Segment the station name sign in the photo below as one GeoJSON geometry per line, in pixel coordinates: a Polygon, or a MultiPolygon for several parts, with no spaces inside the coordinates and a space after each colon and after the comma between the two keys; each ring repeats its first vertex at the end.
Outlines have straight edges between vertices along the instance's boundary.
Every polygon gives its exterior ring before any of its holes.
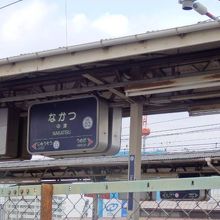
{"type": "Polygon", "coordinates": [[[48,156],[57,155],[79,154],[88,153],[93,153],[105,151],[108,146],[108,107],[106,103],[93,96],[74,99],[41,103],[32,105],[29,110],[28,117],[28,151],[32,154],[40,154],[48,156]]]}
{"type": "Polygon", "coordinates": [[[186,190],[184,191],[168,191],[160,192],[160,198],[164,200],[191,200],[191,201],[195,200],[203,201],[201,200],[206,200],[208,192],[207,190],[186,190]]]}

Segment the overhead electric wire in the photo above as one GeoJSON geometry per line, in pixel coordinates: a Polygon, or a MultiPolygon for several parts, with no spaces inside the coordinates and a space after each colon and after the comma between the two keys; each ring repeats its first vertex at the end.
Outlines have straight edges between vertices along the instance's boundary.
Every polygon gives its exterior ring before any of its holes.
{"type": "Polygon", "coordinates": [[[189,134],[196,133],[207,132],[216,131],[220,131],[220,127],[216,127],[214,128],[208,129],[204,129],[194,130],[182,132],[171,133],[158,135],[150,136],[147,138],[153,138],[157,137],[170,136],[180,135],[189,134]]]}
{"type": "MultiPolygon", "coordinates": [[[[192,142],[197,141],[195,142],[203,141],[212,140],[216,140],[220,141],[220,137],[215,137],[211,138],[205,138],[197,139],[199,138],[195,139],[187,139],[175,141],[176,140],[168,141],[169,142],[175,143],[188,142],[192,142]]],[[[154,145],[162,145],[160,144],[164,145],[167,145],[167,143],[165,142],[152,142],[154,143],[149,143],[147,144],[154,145]]],[[[128,138],[127,138],[123,140],[128,140],[128,138]]]]}
{"type": "Polygon", "coordinates": [[[210,124],[195,126],[185,127],[172,129],[162,130],[158,130],[151,132],[154,133],[166,132],[180,130],[185,130],[195,128],[209,127],[212,126],[220,125],[219,123],[214,123],[216,124],[210,124]]]}
{"type": "MultiPolygon", "coordinates": [[[[194,144],[190,144],[178,145],[169,145],[161,147],[163,148],[179,148],[186,147],[201,146],[206,146],[210,145],[209,146],[211,145],[218,146],[218,144],[220,148],[220,142],[216,142],[216,143],[211,142],[211,143],[194,144]]],[[[156,148],[162,148],[160,147],[149,147],[149,149],[156,148]]],[[[150,144],[149,146],[151,146],[150,144]]]]}
{"type": "Polygon", "coordinates": [[[149,135],[148,140],[149,138],[162,137],[171,136],[180,135],[189,134],[196,133],[209,132],[216,131],[220,131],[220,127],[216,127],[211,129],[206,129],[194,130],[182,132],[171,133],[158,135],[150,136],[149,135]]]}
{"type": "MultiPolygon", "coordinates": [[[[152,125],[164,123],[170,122],[174,122],[184,120],[192,119],[192,117],[191,117],[185,116],[187,117],[175,118],[177,119],[172,119],[161,121],[150,123],[146,124],[150,127],[152,125]]],[[[196,118],[203,117],[205,117],[205,115],[198,115],[200,116],[196,116],[196,118]]],[[[128,126],[126,126],[121,129],[124,129],[131,128],[128,126]]]]}
{"type": "Polygon", "coordinates": [[[0,10],[8,7],[18,3],[24,0],[18,0],[16,1],[15,1],[6,5],[0,7],[0,10]]]}
{"type": "MultiPolygon", "coordinates": [[[[158,135],[148,136],[147,139],[149,139],[161,137],[173,136],[178,135],[190,134],[194,133],[209,132],[216,131],[220,131],[220,127],[214,127],[216,128],[208,129],[204,129],[189,131],[183,132],[171,133],[158,135]]],[[[123,135],[123,137],[128,136],[130,135],[123,135]]],[[[125,140],[127,139],[123,139],[121,140],[125,140]]]]}
{"type": "MultiPolygon", "coordinates": [[[[186,116],[188,117],[176,118],[178,119],[173,119],[162,121],[160,121],[146,124],[149,126],[156,124],[167,123],[168,122],[172,122],[179,121],[185,119],[191,119],[193,118],[186,116]]],[[[121,129],[124,129],[131,128],[128,126],[126,126],[121,129]]],[[[200,116],[196,116],[197,118],[200,117],[205,117],[202,115],[200,116]]]]}
{"type": "MultiPolygon", "coordinates": [[[[185,119],[190,119],[190,117],[181,117],[183,118],[172,119],[164,121],[160,121],[152,123],[148,123],[149,127],[151,125],[163,123],[177,121],[185,119]]],[[[131,128],[128,126],[124,127],[121,129],[131,128]]]]}
{"type": "MultiPolygon", "coordinates": [[[[152,125],[157,124],[169,122],[177,121],[185,119],[192,119],[192,117],[186,116],[187,117],[183,117],[175,119],[171,119],[163,121],[154,122],[152,123],[148,123],[148,125],[152,125]]],[[[205,117],[205,115],[200,115],[196,116],[196,118],[203,117],[205,117]]]]}
{"type": "MultiPolygon", "coordinates": [[[[168,132],[175,131],[184,130],[196,128],[202,128],[207,127],[220,125],[219,123],[216,123],[212,124],[208,124],[196,126],[183,127],[179,128],[172,129],[160,130],[152,131],[151,134],[157,133],[168,132]]],[[[128,136],[128,134],[124,135],[121,136],[128,136]]],[[[196,131],[198,130],[194,130],[192,132],[196,131]]],[[[214,128],[210,128],[208,129],[212,129],[214,128]]]]}
{"type": "MultiPolygon", "coordinates": [[[[158,152],[194,152],[203,151],[220,150],[220,142],[209,142],[211,143],[198,144],[194,144],[176,145],[158,146],[153,146],[149,144],[144,147],[140,148],[143,150],[141,151],[158,152]]],[[[125,150],[127,149],[127,145],[124,149],[122,145],[122,149],[125,150]]]]}
{"type": "Polygon", "coordinates": [[[147,124],[149,125],[152,125],[157,124],[170,122],[177,121],[185,119],[192,119],[189,117],[181,117],[183,118],[172,119],[164,121],[160,121],[152,123],[147,124]]]}
{"type": "Polygon", "coordinates": [[[66,44],[66,48],[68,45],[68,5],[67,0],[65,0],[65,21],[66,25],[65,26],[65,37],[66,43],[65,41],[66,44]]]}

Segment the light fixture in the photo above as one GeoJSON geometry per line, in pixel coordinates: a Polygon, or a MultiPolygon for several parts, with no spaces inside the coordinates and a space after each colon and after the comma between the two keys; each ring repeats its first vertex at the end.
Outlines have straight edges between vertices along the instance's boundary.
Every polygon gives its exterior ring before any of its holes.
{"type": "Polygon", "coordinates": [[[179,3],[182,4],[182,9],[185,10],[192,10],[193,8],[193,3],[197,0],[179,0],[179,3]]]}
{"type": "Polygon", "coordinates": [[[201,15],[205,15],[212,19],[216,21],[220,21],[219,18],[218,18],[209,12],[208,13],[208,9],[202,4],[198,2],[195,1],[197,0],[179,0],[179,3],[182,4],[182,9],[185,10],[191,10],[193,9],[201,15]]]}

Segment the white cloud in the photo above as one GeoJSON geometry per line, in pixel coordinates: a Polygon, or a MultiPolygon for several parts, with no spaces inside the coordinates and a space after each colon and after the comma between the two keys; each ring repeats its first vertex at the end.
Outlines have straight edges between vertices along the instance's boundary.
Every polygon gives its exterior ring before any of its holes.
{"type": "Polygon", "coordinates": [[[8,41],[14,41],[19,40],[19,39],[24,37],[37,29],[43,21],[47,13],[47,9],[48,9],[44,3],[40,1],[35,1],[25,7],[13,12],[8,18],[2,27],[1,34],[3,40],[8,41]]]}
{"type": "MultiPolygon", "coordinates": [[[[60,2],[52,0],[29,0],[3,11],[0,15],[0,57],[10,56],[37,51],[46,50],[59,47],[66,46],[66,25],[65,12],[63,2],[60,2]]],[[[172,19],[177,16],[164,10],[160,11],[160,14],[151,12],[147,13],[131,14],[111,12],[97,13],[91,13],[91,14],[82,12],[71,15],[69,11],[67,27],[68,27],[67,39],[68,46],[82,43],[86,43],[102,39],[118,37],[154,30],[176,26],[181,22],[184,24],[189,23],[195,13],[191,13],[186,16],[186,13],[179,9],[182,14],[178,12],[178,19],[172,19]]]]}
{"type": "Polygon", "coordinates": [[[73,18],[71,22],[72,24],[70,25],[73,25],[73,30],[78,33],[82,32],[86,27],[87,29],[90,24],[90,22],[86,15],[82,13],[79,14],[76,14],[73,18]]]}
{"type": "MultiPolygon", "coordinates": [[[[75,14],[70,20],[68,23],[68,45],[70,45],[95,41],[105,38],[109,38],[123,36],[129,34],[130,30],[129,18],[122,14],[112,14],[108,13],[102,14],[99,16],[92,18],[83,13],[78,13],[80,14],[75,14]]],[[[62,22],[63,27],[64,29],[65,23],[66,22],[62,22]]]]}
{"type": "Polygon", "coordinates": [[[92,26],[93,27],[96,29],[105,33],[111,37],[115,37],[128,34],[129,32],[129,22],[128,18],[124,15],[120,14],[111,14],[107,13],[93,21],[92,26]]]}

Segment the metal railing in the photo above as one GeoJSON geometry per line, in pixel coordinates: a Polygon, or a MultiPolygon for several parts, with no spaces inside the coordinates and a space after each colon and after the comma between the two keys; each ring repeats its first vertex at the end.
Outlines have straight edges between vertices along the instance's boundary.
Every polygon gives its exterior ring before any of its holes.
{"type": "Polygon", "coordinates": [[[200,177],[198,178],[170,179],[158,179],[150,180],[128,181],[90,183],[50,184],[19,186],[14,186],[2,185],[0,191],[0,220],[14,220],[20,219],[24,220],[33,219],[49,220],[68,219],[90,219],[94,220],[103,219],[198,219],[220,219],[220,177],[200,177]]]}

